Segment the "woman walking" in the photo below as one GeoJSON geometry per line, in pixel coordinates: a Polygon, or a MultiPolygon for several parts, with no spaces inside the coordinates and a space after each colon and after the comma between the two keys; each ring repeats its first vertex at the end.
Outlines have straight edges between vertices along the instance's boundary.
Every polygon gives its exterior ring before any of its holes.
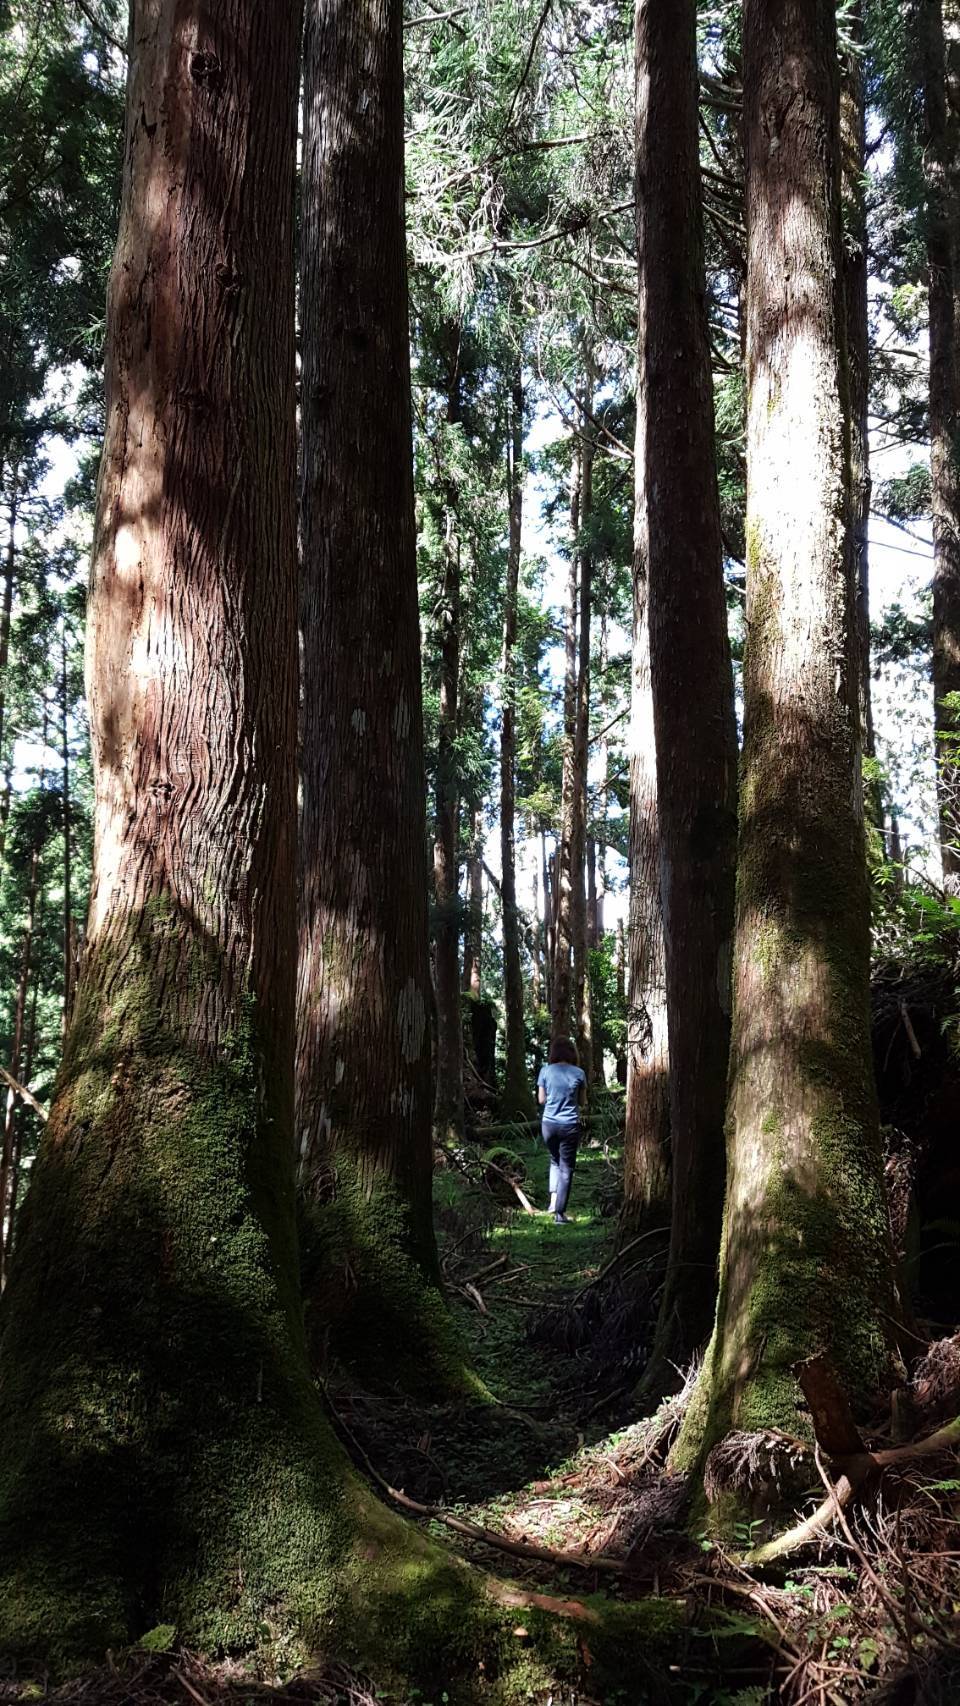
{"type": "Polygon", "coordinates": [[[586,1096],[586,1077],[579,1065],[576,1045],[571,1039],[561,1038],[551,1042],[548,1064],[541,1068],[538,1080],[538,1100],[544,1110],[542,1118],[542,1135],[551,1157],[549,1210],[556,1224],[569,1224],[566,1212],[582,1124],[582,1109],[586,1096]]]}

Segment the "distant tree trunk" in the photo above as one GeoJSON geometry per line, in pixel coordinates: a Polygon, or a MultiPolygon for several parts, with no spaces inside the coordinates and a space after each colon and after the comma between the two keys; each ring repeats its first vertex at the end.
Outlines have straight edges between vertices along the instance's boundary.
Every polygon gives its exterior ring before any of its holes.
{"type": "MultiPolygon", "coordinates": [[[[457,494],[452,478],[447,481],[445,493],[443,576],[438,609],[440,652],[440,700],[436,780],[434,858],[435,942],[434,956],[437,1030],[434,1130],[438,1142],[461,1141],[464,1132],[463,1045],[460,999],[458,857],[459,791],[457,752],[461,601],[460,543],[457,525],[457,494]]],[[[459,424],[461,412],[458,346],[448,394],[447,422],[452,426],[459,424]]]]}
{"type": "Polygon", "coordinates": [[[553,877],[554,869],[554,855],[547,855],[546,832],[542,824],[540,830],[540,852],[543,888],[543,938],[544,960],[544,995],[546,1008],[552,1015],[553,997],[553,973],[555,961],[555,901],[553,877]]]}
{"type": "Polygon", "coordinates": [[[482,808],[477,807],[472,814],[471,841],[466,863],[467,875],[467,892],[465,918],[462,986],[464,993],[480,997],[482,980],[483,892],[483,825],[482,808]]]}
{"type": "MultiPolygon", "coordinates": [[[[866,170],[866,105],[863,51],[865,41],[864,0],[856,0],[845,23],[853,44],[843,57],[840,114],[842,199],[844,214],[844,281],[850,409],[851,503],[859,661],[861,746],[865,757],[874,758],[875,746],[872,709],[869,595],[869,525],[872,490],[869,437],[870,348],[868,286],[868,227],[864,178],[866,170]]],[[[872,778],[864,793],[870,821],[882,828],[882,800],[879,785],[872,778]]]]}
{"type": "MultiPolygon", "coordinates": [[[[508,461],[509,538],[503,622],[502,667],[502,709],[500,757],[501,898],[504,966],[505,1068],[501,1104],[506,1117],[528,1117],[534,1112],[526,1065],[526,1035],[518,908],[516,890],[516,701],[515,656],[522,533],[524,473],[524,396],[522,374],[518,366],[512,385],[508,461]]],[[[539,991],[534,992],[534,1004],[539,1005],[539,991]]]]}
{"type": "Polygon", "coordinates": [[[19,499],[19,467],[15,464],[11,471],[12,484],[7,513],[8,536],[4,567],[2,600],[0,604],[0,756],[2,756],[5,731],[5,717],[7,677],[14,591],[16,574],[16,533],[19,499]]]}
{"type": "MultiPolygon", "coordinates": [[[[28,1112],[20,1099],[15,1113],[10,1170],[9,1199],[3,1257],[4,1277],[8,1271],[14,1242],[21,1173],[24,1120],[28,1112]]],[[[34,974],[31,981],[30,1011],[22,1081],[28,1089],[32,1086],[37,1034],[39,976],[34,974]]],[[[43,908],[43,891],[41,887],[37,897],[35,935],[42,938],[43,908]]]]}
{"type": "Polygon", "coordinates": [[[93,880],[84,964],[49,1120],[23,1208],[5,1301],[0,1363],[0,1650],[58,1663],[87,1661],[167,1621],[187,1644],[209,1651],[255,1647],[266,1615],[280,1640],[317,1637],[350,1544],[346,1468],[306,1371],[296,1258],[293,1093],[296,845],[296,589],[293,204],[300,21],[298,5],[137,0],[130,40],[121,224],[108,301],[106,428],[88,612],[88,677],[96,794],[93,880]]]}
{"type": "MultiPolygon", "coordinates": [[[[618,1008],[620,1012],[626,1014],[626,976],[627,960],[626,933],[622,917],[618,922],[617,933],[616,964],[616,983],[618,1008]]],[[[616,1081],[625,1087],[627,1082],[627,1058],[625,1046],[617,1050],[616,1063],[616,1081]]]]}
{"type": "Polygon", "coordinates": [[[63,866],[62,871],[63,901],[63,950],[64,972],[63,1017],[64,1029],[68,1024],[72,1010],[74,993],[75,949],[72,909],[72,814],[70,788],[70,755],[69,750],[67,640],[65,624],[61,633],[61,655],[60,710],[63,866]]]}
{"type": "Polygon", "coordinates": [[[597,848],[595,839],[588,835],[586,845],[586,880],[587,884],[586,943],[588,952],[596,949],[599,944],[599,906],[597,884],[597,848]]]}
{"type": "Polygon", "coordinates": [[[650,671],[647,578],[647,519],[643,455],[636,456],[636,507],[633,579],[633,632],[630,737],[630,884],[626,979],[626,1094],[624,1152],[624,1198],[620,1227],[621,1242],[655,1228],[667,1229],[670,1215],[670,1154],[669,1069],[665,957],[660,880],[660,851],[656,763],[650,671]]]}
{"type": "Polygon", "coordinates": [[[540,908],[540,880],[538,866],[535,861],[532,872],[533,910],[533,921],[531,945],[533,965],[532,1000],[534,1011],[538,1013],[544,1003],[544,923],[540,908]]]}
{"type": "Polygon", "coordinates": [[[306,10],[300,312],[302,327],[301,540],[302,776],[297,1076],[297,1126],[302,1190],[338,1255],[313,1271],[308,1245],[304,1277],[312,1318],[347,1360],[418,1385],[444,1383],[447,1351],[436,1344],[438,1266],[432,1221],[432,1100],[428,918],[423,863],[426,823],[403,191],[402,8],[398,0],[380,0],[364,8],[308,0],[306,10]],[[336,1280],[350,1264],[346,1296],[336,1280]]]}
{"type": "MultiPolygon", "coordinates": [[[[13,1029],[8,1070],[15,1079],[21,1080],[28,996],[33,968],[33,952],[40,867],[40,836],[37,832],[32,850],[27,889],[27,913],[22,937],[13,1029]]],[[[16,1135],[22,1117],[16,1093],[9,1085],[6,1090],[4,1123],[0,1156],[0,1291],[5,1286],[7,1274],[7,1256],[15,1199],[13,1184],[17,1172],[19,1157],[17,1152],[16,1135]]]]}
{"type": "Polygon", "coordinates": [[[815,1352],[827,1356],[854,1404],[876,1394],[892,1375],[891,1326],[897,1311],[868,1027],[869,915],[860,785],[859,655],[846,450],[843,280],[839,196],[838,75],[834,0],[747,0],[743,21],[749,289],[748,384],[747,644],[744,671],[745,722],[727,1188],[718,1323],[674,1456],[677,1465],[695,1462],[727,1431],[778,1428],[793,1436],[809,1435],[810,1422],[797,1386],[795,1367],[815,1352]]]}
{"type": "Polygon", "coordinates": [[[639,0],[636,16],[638,281],[639,285],[638,454],[643,456],[652,697],[658,775],[667,779],[658,800],[662,910],[664,921],[673,1154],[670,1252],[653,1353],[643,1382],[646,1397],[656,1399],[683,1378],[677,1372],[705,1342],[713,1322],[725,1169],[724,1125],[730,1026],[730,982],[736,856],[737,746],[725,597],[705,287],[699,159],[696,0],[639,0]]]}
{"type": "MultiPolygon", "coordinates": [[[[573,944],[574,1012],[582,1064],[589,1083],[594,1081],[592,1019],[587,950],[586,851],[588,815],[588,773],[590,720],[593,554],[588,540],[579,545],[579,615],[574,762],[575,835],[572,869],[573,887],[573,944]]],[[[592,520],[594,448],[593,439],[586,433],[582,440],[580,518],[581,531],[589,529],[592,520]]],[[[595,372],[592,351],[585,356],[581,415],[585,427],[593,410],[595,372]]]]}
{"type": "Polygon", "coordinates": [[[582,440],[574,440],[571,480],[570,521],[571,542],[568,573],[565,635],[564,713],[560,824],[555,857],[554,884],[555,911],[551,1029],[553,1037],[571,1037],[578,1020],[575,955],[577,924],[577,889],[582,886],[582,864],[578,859],[577,832],[581,820],[577,761],[579,624],[578,619],[580,562],[579,543],[582,489],[582,440]]]}
{"type": "Polygon", "coordinates": [[[945,884],[954,891],[960,882],[960,701],[951,701],[960,691],[960,373],[957,303],[960,298],[960,200],[957,181],[960,174],[960,124],[948,100],[942,0],[921,0],[917,8],[924,100],[924,162],[927,198],[926,221],[929,315],[929,409],[934,559],[933,590],[933,674],[941,851],[945,884]]]}
{"type": "Polygon", "coordinates": [[[0,884],[6,867],[6,846],[12,795],[13,756],[11,752],[4,767],[2,788],[0,786],[0,884]]]}

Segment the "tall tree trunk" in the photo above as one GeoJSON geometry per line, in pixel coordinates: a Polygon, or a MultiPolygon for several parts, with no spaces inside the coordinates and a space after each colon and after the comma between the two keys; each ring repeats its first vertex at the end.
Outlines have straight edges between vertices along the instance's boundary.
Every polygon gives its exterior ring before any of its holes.
{"type": "MultiPolygon", "coordinates": [[[[593,552],[588,542],[582,541],[579,548],[579,612],[574,779],[576,837],[573,865],[573,951],[575,1014],[582,1063],[590,1083],[594,1078],[592,1055],[592,1017],[587,950],[586,846],[588,817],[588,783],[593,595],[593,552]]],[[[593,438],[586,434],[582,440],[580,530],[588,530],[592,522],[594,447],[593,438]]],[[[581,416],[585,427],[593,411],[595,372],[592,350],[585,354],[581,416]]]]}
{"type": "MultiPolygon", "coordinates": [[[[585,848],[585,746],[581,752],[581,655],[583,648],[583,573],[588,565],[581,550],[580,533],[584,486],[590,482],[585,441],[579,435],[574,440],[570,495],[570,570],[566,584],[566,624],[564,628],[563,769],[554,891],[555,906],[551,1028],[553,1037],[570,1037],[581,1031],[581,1006],[583,1002],[583,965],[587,916],[583,886],[583,855],[585,848]]],[[[587,624],[590,619],[590,602],[587,598],[587,624]]],[[[587,670],[587,694],[590,689],[590,670],[587,670]]]]}
{"type": "Polygon", "coordinates": [[[543,938],[544,960],[544,985],[545,1005],[552,1015],[553,1005],[553,978],[555,962],[555,918],[556,914],[554,888],[554,856],[547,853],[545,828],[541,823],[540,834],[540,852],[543,888],[543,938]]]}
{"type": "Polygon", "coordinates": [[[99,488],[88,629],[88,678],[95,780],[94,865],[86,950],[53,1105],[23,1211],[6,1297],[0,1361],[0,1649],[85,1660],[161,1621],[204,1650],[254,1646],[267,1615],[278,1639],[317,1636],[349,1537],[343,1463],[309,1381],[303,1347],[294,1222],[293,1059],[295,959],[296,532],[295,523],[293,212],[299,22],[298,5],[136,0],[131,27],[121,224],[108,302],[106,438],[99,488]]]}
{"type": "Polygon", "coordinates": [[[19,466],[14,464],[11,471],[12,484],[7,513],[8,537],[4,564],[2,600],[0,600],[0,756],[2,756],[5,727],[5,719],[7,675],[16,571],[16,530],[18,518],[19,494],[19,466]]]}
{"type": "Polygon", "coordinates": [[[479,997],[482,982],[483,890],[483,821],[482,808],[478,806],[472,815],[470,848],[466,863],[467,887],[465,919],[462,988],[465,993],[479,997]]]}
{"type": "Polygon", "coordinates": [[[747,644],[744,671],[745,721],[727,1187],[717,1326],[675,1454],[677,1463],[695,1461],[727,1431],[777,1428],[803,1438],[811,1427],[796,1384],[796,1366],[815,1353],[826,1356],[855,1404],[876,1393],[892,1375],[891,1327],[896,1305],[869,1034],[869,912],[860,789],[859,656],[848,484],[842,252],[839,197],[838,70],[833,0],[747,0],[743,21],[749,291],[748,376],[747,644]]]}
{"type": "Polygon", "coordinates": [[[626,977],[626,1044],[627,1064],[624,1147],[624,1199],[620,1225],[621,1243],[645,1231],[668,1227],[670,1209],[670,1153],[669,1068],[665,956],[661,894],[657,775],[650,673],[647,564],[648,549],[643,451],[636,456],[636,496],[633,580],[633,626],[630,736],[629,911],[626,977]]]}
{"type": "Polygon", "coordinates": [[[62,881],[63,893],[63,958],[64,970],[63,1019],[64,1029],[68,1025],[73,1006],[75,966],[75,947],[72,908],[72,814],[70,788],[70,766],[68,712],[67,634],[65,623],[61,633],[60,732],[61,744],[62,831],[63,849],[62,881]]]}
{"type": "Polygon", "coordinates": [[[724,1125],[730,1026],[730,982],[736,854],[737,745],[725,596],[705,287],[699,159],[696,0],[639,0],[636,14],[638,279],[639,283],[638,454],[643,456],[652,696],[658,776],[670,779],[659,791],[661,898],[664,921],[673,1154],[670,1253],[653,1353],[643,1382],[647,1398],[658,1398],[681,1378],[677,1372],[706,1341],[713,1321],[724,1182],[724,1125]]]}
{"type": "MultiPolygon", "coordinates": [[[[38,832],[32,849],[27,891],[27,911],[21,944],[13,1029],[8,1070],[15,1079],[21,1080],[28,998],[33,967],[33,952],[40,865],[40,841],[38,832]]],[[[16,1131],[21,1117],[16,1092],[7,1085],[5,1102],[3,1131],[0,1146],[0,1291],[6,1284],[6,1259],[12,1204],[15,1208],[13,1181],[18,1162],[16,1150],[16,1131]]]]}
{"type": "MultiPolygon", "coordinates": [[[[509,535],[503,623],[502,666],[503,698],[500,751],[501,894],[504,966],[505,1068],[501,1105],[507,1117],[528,1117],[534,1112],[526,1065],[526,1035],[516,882],[516,692],[515,667],[522,532],[524,471],[523,454],[524,428],[524,396],[522,374],[518,366],[512,385],[508,466],[509,535]]],[[[534,1003],[539,1006],[539,993],[535,990],[534,1003]]]]}
{"type": "Polygon", "coordinates": [[[11,751],[4,766],[2,787],[0,785],[0,884],[1,886],[6,866],[6,856],[7,836],[12,797],[13,755],[11,751]]]}
{"type": "MultiPolygon", "coordinates": [[[[616,968],[616,981],[618,1009],[625,1014],[627,1006],[626,997],[626,982],[627,960],[626,932],[622,916],[617,927],[616,968]]],[[[626,1086],[627,1078],[627,1059],[625,1046],[617,1051],[616,1066],[616,1081],[626,1086]]]]}
{"type": "Polygon", "coordinates": [[[924,105],[924,162],[927,198],[926,221],[929,315],[929,408],[934,562],[933,587],[933,675],[941,852],[945,884],[953,891],[960,882],[960,701],[951,697],[960,693],[960,350],[958,346],[957,303],[960,298],[960,195],[960,123],[948,99],[942,0],[921,0],[917,8],[924,105]]]}
{"type": "Polygon", "coordinates": [[[426,827],[403,184],[402,5],[390,0],[363,7],[306,0],[301,262],[302,410],[300,522],[302,547],[300,619],[302,669],[299,977],[298,981],[297,1126],[302,1190],[317,1222],[319,1253],[336,1248],[336,1260],[305,1264],[309,1318],[352,1363],[436,1389],[448,1373],[432,1216],[432,1099],[428,917],[422,858],[426,827]],[[332,1270],[350,1275],[346,1296],[332,1270]]]}
{"type": "MultiPolygon", "coordinates": [[[[859,668],[861,748],[870,759],[875,753],[871,687],[869,595],[869,524],[872,486],[870,465],[869,416],[870,350],[868,286],[868,227],[864,178],[866,170],[866,106],[863,50],[865,45],[864,0],[856,0],[846,22],[852,45],[843,57],[840,112],[842,202],[844,214],[844,277],[850,417],[850,478],[859,668]]],[[[882,825],[882,803],[877,785],[872,784],[865,794],[871,821],[882,825]]]]}
{"type": "MultiPolygon", "coordinates": [[[[28,1111],[19,1098],[14,1117],[7,1220],[2,1259],[4,1282],[9,1266],[14,1241],[20,1184],[24,1123],[28,1111]]],[[[31,1088],[36,1049],[38,1011],[39,975],[34,974],[31,983],[30,1007],[22,1081],[27,1088],[31,1088]]],[[[42,938],[44,892],[40,886],[36,899],[35,932],[37,938],[42,938]]]]}
{"type": "MultiPolygon", "coordinates": [[[[434,899],[435,903],[434,950],[437,1031],[434,1132],[439,1143],[462,1141],[464,1132],[463,1040],[460,998],[458,858],[459,792],[457,753],[461,602],[460,542],[457,521],[457,492],[452,477],[445,488],[443,577],[438,608],[440,651],[440,693],[434,839],[434,899]]],[[[457,338],[448,395],[447,422],[451,426],[459,425],[461,415],[459,361],[459,342],[457,338]]]]}
{"type": "Polygon", "coordinates": [[[531,946],[533,966],[532,997],[534,1012],[538,1014],[544,1002],[544,922],[540,908],[540,879],[538,862],[534,861],[532,872],[533,912],[531,946]]]}

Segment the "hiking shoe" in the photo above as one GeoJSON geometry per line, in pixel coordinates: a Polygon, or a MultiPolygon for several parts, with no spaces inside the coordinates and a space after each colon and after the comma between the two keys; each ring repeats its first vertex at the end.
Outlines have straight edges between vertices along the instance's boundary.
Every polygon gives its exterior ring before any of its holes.
{"type": "Polygon", "coordinates": [[[571,1219],[564,1214],[556,1213],[554,1215],[554,1224],[561,1225],[572,1224],[571,1219]]]}

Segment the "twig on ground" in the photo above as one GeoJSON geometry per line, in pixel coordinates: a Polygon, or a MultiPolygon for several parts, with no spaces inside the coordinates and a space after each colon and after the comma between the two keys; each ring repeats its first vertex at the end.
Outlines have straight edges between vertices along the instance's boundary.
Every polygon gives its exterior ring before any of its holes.
{"type": "Polygon", "coordinates": [[[396,1504],[415,1515],[440,1522],[455,1532],[514,1556],[552,1564],[561,1568],[572,1567],[623,1574],[627,1571],[626,1561],[599,1554],[593,1555],[577,1552],[564,1552],[514,1540],[453,1515],[442,1507],[429,1505],[413,1499],[400,1490],[393,1488],[374,1466],[358,1440],[334,1406],[326,1389],[322,1388],[330,1413],[356,1458],[371,1480],[396,1504]]]}

